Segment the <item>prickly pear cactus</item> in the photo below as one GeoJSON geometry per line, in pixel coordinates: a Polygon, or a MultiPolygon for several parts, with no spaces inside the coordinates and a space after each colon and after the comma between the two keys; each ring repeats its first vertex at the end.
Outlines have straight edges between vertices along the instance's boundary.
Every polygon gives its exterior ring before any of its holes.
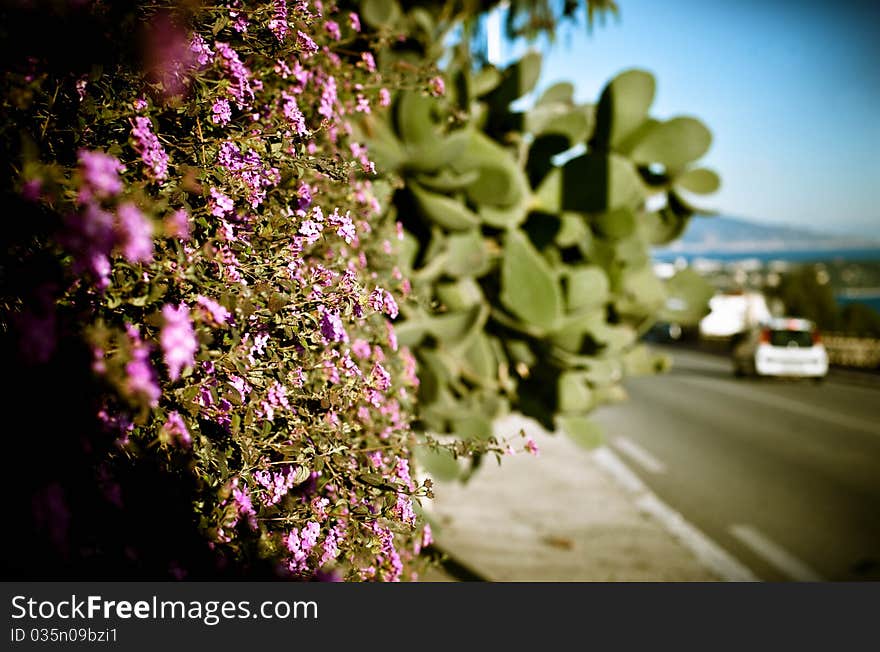
{"type": "MultiPolygon", "coordinates": [[[[399,263],[412,280],[416,301],[400,308],[403,319],[397,326],[399,340],[416,351],[419,364],[421,425],[426,432],[486,441],[492,436],[492,420],[512,409],[533,417],[551,430],[560,429],[584,446],[594,446],[602,439],[587,415],[596,405],[623,397],[620,381],[625,374],[659,371],[669,362],[646,351],[637,340],[673,298],[681,322],[700,318],[708,296],[702,280],[686,273],[665,284],[653,274],[649,247],[677,238],[695,211],[688,197],[715,191],[720,183],[715,172],[694,166],[710,147],[711,134],[700,121],[686,116],[663,121],[648,116],[655,92],[655,80],[647,71],[628,70],[609,82],[595,105],[576,104],[571,83],[551,85],[525,113],[511,110],[511,103],[534,90],[540,75],[541,55],[531,53],[501,71],[488,64],[475,69],[465,46],[458,46],[446,70],[448,92],[440,98],[414,90],[398,91],[387,119],[369,115],[361,126],[378,167],[395,172],[403,181],[390,203],[406,230],[399,263]]],[[[398,21],[416,21],[423,35],[432,33],[430,14],[404,15],[396,3],[374,3],[396,7],[383,15],[398,21]]],[[[449,475],[458,469],[435,452],[429,462],[449,475]]],[[[406,56],[389,50],[386,57],[406,56]]]]}

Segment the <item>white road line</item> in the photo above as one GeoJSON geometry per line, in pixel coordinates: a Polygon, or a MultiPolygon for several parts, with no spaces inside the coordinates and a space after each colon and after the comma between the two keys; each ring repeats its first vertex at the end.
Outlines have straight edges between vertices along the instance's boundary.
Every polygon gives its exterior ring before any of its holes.
{"type": "Polygon", "coordinates": [[[751,401],[772,407],[781,408],[803,416],[809,416],[838,426],[842,426],[876,435],[880,432],[880,422],[872,421],[844,414],[807,403],[779,396],[760,393],[754,390],[728,382],[705,378],[693,378],[678,376],[669,376],[685,383],[696,385],[703,389],[707,388],[730,395],[735,395],[751,401]]]}
{"type": "Polygon", "coordinates": [[[804,582],[819,582],[823,579],[815,571],[781,547],[763,535],[753,527],[743,524],[738,524],[730,527],[731,534],[749,548],[756,554],[794,580],[804,582]]]}
{"type": "Polygon", "coordinates": [[[666,472],[666,465],[655,457],[641,446],[627,437],[623,436],[618,436],[613,438],[612,443],[617,449],[648,472],[656,474],[661,474],[666,472]]]}
{"type": "Polygon", "coordinates": [[[686,521],[683,516],[661,501],[626,465],[609,447],[602,447],[593,452],[594,460],[626,490],[631,493],[637,507],[658,521],[672,536],[693,553],[697,559],[724,581],[741,582],[749,582],[760,581],[751,571],[695,527],[686,521]]]}

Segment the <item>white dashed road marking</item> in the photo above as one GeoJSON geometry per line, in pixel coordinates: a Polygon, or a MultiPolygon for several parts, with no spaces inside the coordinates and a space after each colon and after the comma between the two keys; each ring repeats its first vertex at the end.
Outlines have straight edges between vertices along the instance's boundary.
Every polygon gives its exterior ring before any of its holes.
{"type": "Polygon", "coordinates": [[[730,527],[731,534],[747,547],[770,564],[796,581],[809,582],[817,582],[822,581],[822,577],[811,568],[749,525],[737,524],[730,527]]]}
{"type": "Polygon", "coordinates": [[[637,507],[655,519],[677,540],[692,552],[694,556],[724,581],[741,582],[749,582],[760,581],[751,571],[690,523],[683,516],[661,501],[609,447],[601,447],[593,453],[594,460],[603,468],[626,490],[630,493],[637,507]]]}
{"type": "Polygon", "coordinates": [[[625,436],[618,436],[613,438],[612,442],[613,446],[645,470],[651,473],[658,474],[666,473],[666,465],[638,444],[625,436]]]}

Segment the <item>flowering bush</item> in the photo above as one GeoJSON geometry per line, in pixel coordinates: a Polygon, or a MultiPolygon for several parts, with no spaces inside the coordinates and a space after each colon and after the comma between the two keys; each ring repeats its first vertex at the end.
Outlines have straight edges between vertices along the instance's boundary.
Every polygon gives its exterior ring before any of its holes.
{"type": "Polygon", "coordinates": [[[409,470],[413,398],[418,382],[413,355],[397,342],[392,322],[410,286],[393,262],[400,230],[382,211],[391,187],[377,175],[362,143],[351,139],[350,119],[388,105],[388,94],[362,37],[359,16],[330,2],[282,1],[245,3],[74,3],[54,9],[6,11],[5,29],[46,34],[21,52],[4,53],[2,142],[9,167],[3,185],[5,214],[18,222],[7,231],[2,290],[4,352],[17,385],[7,397],[7,412],[21,415],[10,454],[18,466],[11,481],[24,492],[12,512],[25,536],[4,543],[7,575],[114,574],[185,577],[237,574],[392,581],[411,576],[418,553],[432,535],[415,514],[418,498],[430,494],[430,485],[415,483],[409,470]],[[77,39],[86,39],[85,52],[71,53],[77,39]]]}

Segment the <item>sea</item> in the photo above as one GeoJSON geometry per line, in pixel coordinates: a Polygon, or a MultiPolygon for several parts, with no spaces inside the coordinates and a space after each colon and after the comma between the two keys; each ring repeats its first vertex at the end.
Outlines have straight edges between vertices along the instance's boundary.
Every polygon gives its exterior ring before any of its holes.
{"type": "Polygon", "coordinates": [[[865,262],[870,261],[880,261],[880,247],[868,248],[831,248],[772,250],[749,251],[745,250],[740,251],[722,250],[717,251],[707,250],[702,250],[698,252],[688,251],[679,251],[657,248],[652,253],[655,260],[659,262],[672,262],[680,258],[686,259],[689,263],[696,259],[705,259],[732,262],[738,260],[755,259],[765,262],[776,260],[803,263],[842,260],[865,262]]]}

